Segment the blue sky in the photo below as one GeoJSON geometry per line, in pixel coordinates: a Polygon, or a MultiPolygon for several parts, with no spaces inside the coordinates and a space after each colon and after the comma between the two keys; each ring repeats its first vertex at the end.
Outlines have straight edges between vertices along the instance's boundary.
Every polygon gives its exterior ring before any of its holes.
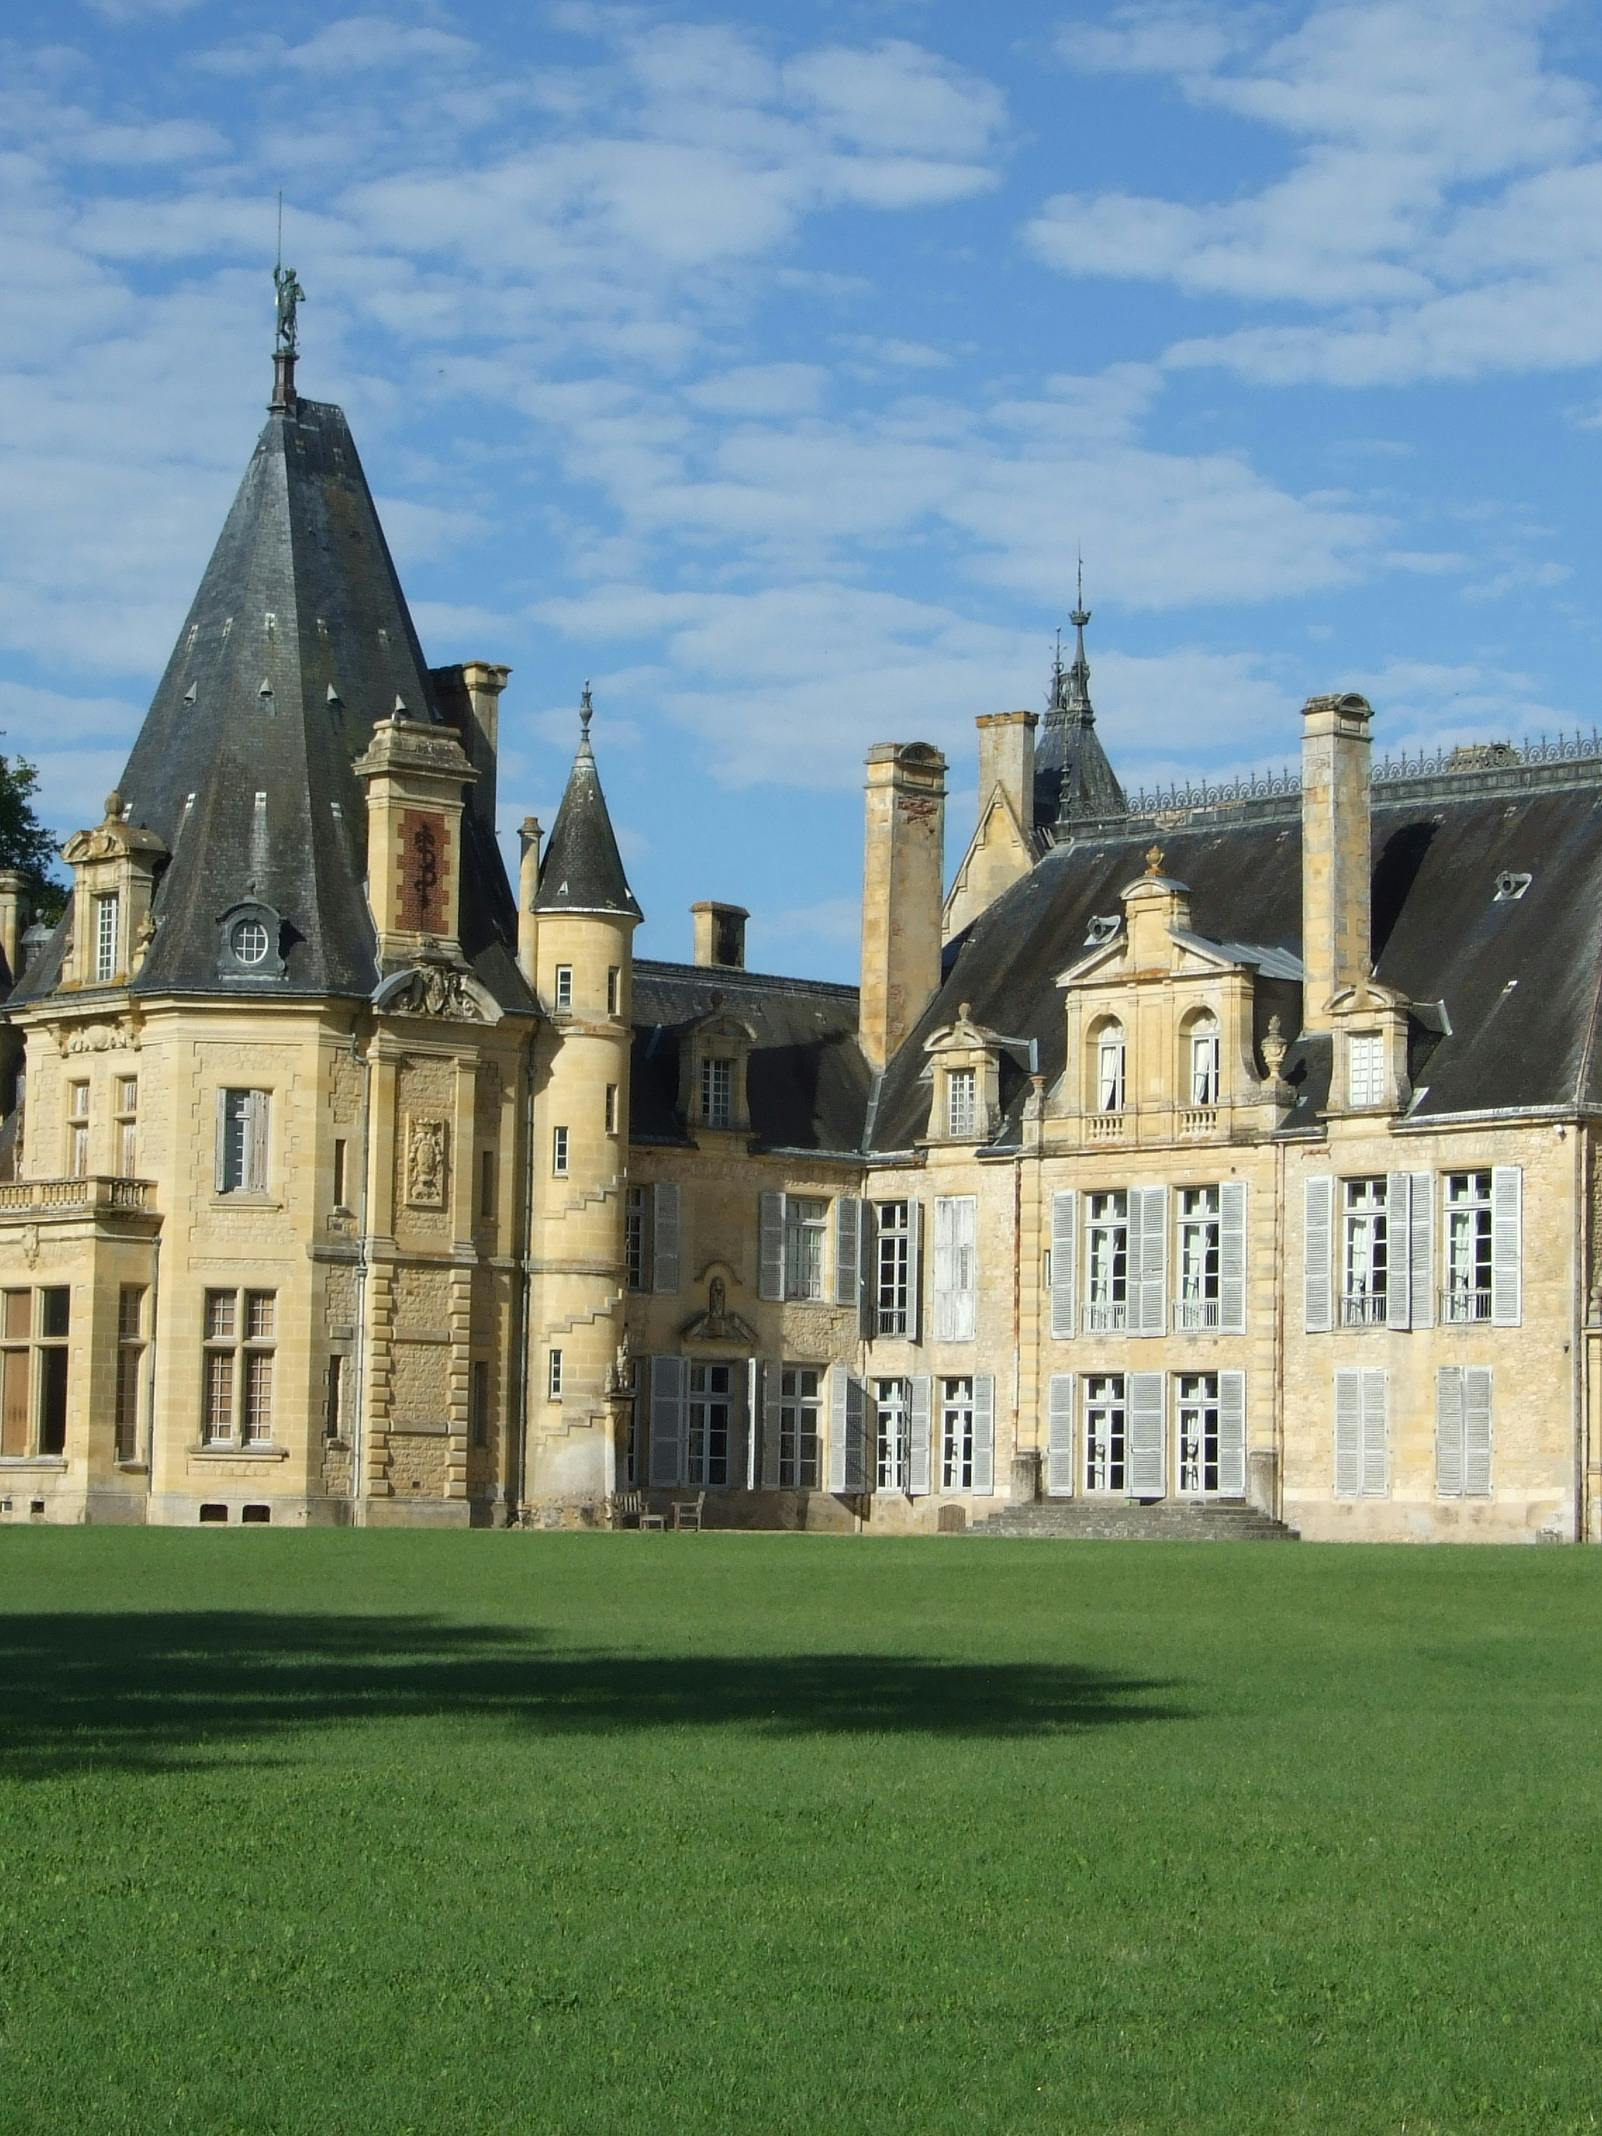
{"type": "Polygon", "coordinates": [[[1523,0],[1326,0],[1326,4],[979,8],[949,0],[663,7],[483,0],[352,14],[283,0],[63,0],[1,45],[0,744],[39,761],[45,819],[64,833],[99,816],[255,440],[270,374],[274,193],[285,192],[285,250],[303,282],[301,389],[348,410],[429,658],[507,661],[502,829],[531,809],[549,823],[572,750],[579,685],[593,677],[601,767],[655,956],[688,955],[690,902],[711,895],[751,907],[753,964],[855,977],[862,754],[874,740],[933,739],[952,756],[951,861],[972,827],[975,714],[1041,702],[1082,546],[1101,734],[1126,783],[1286,760],[1309,691],[1358,687],[1373,697],[1383,747],[1591,726],[1597,717],[1597,469],[1602,450],[1602,22],[1592,7],[1523,0]]]}

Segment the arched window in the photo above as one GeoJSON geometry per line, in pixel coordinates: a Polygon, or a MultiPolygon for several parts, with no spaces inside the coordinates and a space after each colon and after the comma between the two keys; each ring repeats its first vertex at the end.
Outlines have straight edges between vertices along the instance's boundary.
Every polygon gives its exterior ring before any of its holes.
{"type": "Polygon", "coordinates": [[[1188,1028],[1189,1062],[1189,1103],[1195,1107],[1210,1107],[1218,1104],[1220,1080],[1220,1039],[1217,1019],[1212,1012],[1204,1010],[1194,1017],[1188,1028]]]}
{"type": "Polygon", "coordinates": [[[1124,1109],[1126,1084],[1126,1045],[1123,1027],[1115,1020],[1109,1020],[1098,1027],[1095,1036],[1095,1110],[1104,1113],[1119,1113],[1124,1109]]]}

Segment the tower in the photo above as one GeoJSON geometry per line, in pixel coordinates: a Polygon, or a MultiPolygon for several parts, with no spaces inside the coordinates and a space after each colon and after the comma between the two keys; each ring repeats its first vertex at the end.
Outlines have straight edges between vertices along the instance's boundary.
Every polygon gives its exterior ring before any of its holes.
{"type": "Polygon", "coordinates": [[[535,986],[545,1018],[535,1045],[530,1261],[533,1302],[529,1334],[529,1435],[521,1486],[525,1504],[599,1505],[616,1482],[616,1456],[609,1396],[616,1384],[623,1324],[632,944],[642,913],[627,883],[590,743],[593,704],[587,682],[580,703],[580,743],[542,860],[533,905],[532,956],[535,986]]]}

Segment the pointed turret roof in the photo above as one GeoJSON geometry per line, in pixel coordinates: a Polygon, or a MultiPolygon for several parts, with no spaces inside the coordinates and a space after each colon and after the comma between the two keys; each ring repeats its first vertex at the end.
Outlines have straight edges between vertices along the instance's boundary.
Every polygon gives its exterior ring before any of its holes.
{"type": "Polygon", "coordinates": [[[589,682],[585,683],[580,706],[581,740],[544,856],[533,906],[534,912],[622,914],[639,921],[644,916],[628,885],[594,759],[588,731],[593,714],[589,682]]]}
{"type": "Polygon", "coordinates": [[[1053,670],[1047,712],[1035,756],[1035,831],[1046,832],[1078,822],[1126,814],[1126,796],[1096,736],[1084,636],[1091,615],[1084,605],[1081,567],[1075,608],[1070,618],[1075,630],[1075,656],[1066,668],[1062,662],[1060,635],[1053,670]]]}
{"type": "MultiPolygon", "coordinates": [[[[154,902],[155,933],[133,987],[140,992],[217,990],[222,917],[242,901],[267,905],[283,922],[283,972],[255,981],[230,971],[227,991],[369,995],[378,981],[375,935],[365,893],[365,801],[353,764],[370,742],[374,722],[401,709],[413,720],[438,719],[433,687],[346,419],[340,408],[299,398],[294,387],[294,351],[278,350],[270,413],[119,784],[128,821],[156,833],[171,851],[154,902]]],[[[470,814],[464,829],[460,938],[465,955],[503,1008],[534,1006],[515,964],[516,908],[492,834],[470,814]]],[[[65,921],[13,1000],[52,991],[65,942],[65,921]]]]}

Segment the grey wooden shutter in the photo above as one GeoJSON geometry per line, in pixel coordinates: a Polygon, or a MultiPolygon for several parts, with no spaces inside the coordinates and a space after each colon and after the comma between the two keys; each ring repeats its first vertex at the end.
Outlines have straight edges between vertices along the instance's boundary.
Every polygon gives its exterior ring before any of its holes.
{"type": "Polygon", "coordinates": [[[828,1488],[831,1493],[843,1494],[848,1490],[847,1480],[848,1395],[851,1377],[846,1367],[836,1364],[830,1368],[830,1424],[828,1474],[828,1488]]]}
{"type": "Polygon", "coordinates": [[[1433,1324],[1435,1298],[1433,1265],[1435,1212],[1434,1199],[1434,1174],[1418,1171],[1410,1176],[1409,1202],[1410,1218],[1408,1249],[1410,1273],[1410,1325],[1415,1328],[1426,1328],[1433,1324]]]}
{"type": "Polygon", "coordinates": [[[977,1265],[977,1197],[965,1196],[954,1200],[954,1279],[951,1340],[970,1341],[976,1337],[978,1272],[977,1265]]]}
{"type": "Polygon", "coordinates": [[[1497,1326],[1519,1326],[1522,1318],[1522,1172],[1519,1167],[1497,1166],[1492,1174],[1492,1323],[1497,1326]]]}
{"type": "Polygon", "coordinates": [[[220,1087],[216,1093],[216,1113],[214,1179],[214,1190],[219,1195],[225,1192],[227,1187],[226,1165],[227,1161],[227,1091],[220,1087]]]}
{"type": "Polygon", "coordinates": [[[1244,1496],[1246,1485],[1245,1430],[1245,1374],[1237,1369],[1219,1373],[1218,1426],[1218,1488],[1221,1496],[1244,1496]]]}
{"type": "Polygon", "coordinates": [[[1492,1428],[1492,1371],[1486,1367],[1467,1367],[1464,1372],[1464,1452],[1463,1493],[1469,1497],[1489,1497],[1491,1492],[1492,1428]]]}
{"type": "Polygon", "coordinates": [[[1362,1412],[1361,1375],[1357,1370],[1341,1369],[1335,1373],[1335,1493],[1342,1497],[1357,1497],[1361,1483],[1362,1412]]]}
{"type": "Polygon", "coordinates": [[[746,1488],[753,1490],[757,1487],[759,1475],[758,1458],[761,1439],[761,1366],[757,1359],[747,1359],[746,1383],[746,1488]]]}
{"type": "Polygon", "coordinates": [[[992,1495],[994,1491],[995,1445],[995,1383],[992,1375],[976,1375],[973,1381],[973,1492],[979,1495],[992,1495]]]}
{"type": "Polygon", "coordinates": [[[1143,1262],[1144,1204],[1143,1191],[1137,1187],[1126,1192],[1125,1322],[1128,1333],[1137,1334],[1141,1331],[1142,1303],[1141,1275],[1143,1262]]]}
{"type": "Polygon", "coordinates": [[[859,1306],[861,1285],[861,1201],[855,1196],[838,1196],[835,1203],[835,1303],[844,1306],[859,1306]]]}
{"type": "Polygon", "coordinates": [[[1410,1174],[1395,1171],[1386,1177],[1386,1323],[1387,1327],[1405,1329],[1410,1325],[1411,1287],[1410,1256],[1410,1174]]]}
{"type": "Polygon", "coordinates": [[[1246,1307],[1246,1225],[1247,1187],[1244,1181],[1230,1180],[1220,1186],[1219,1275],[1220,1332],[1244,1334],[1246,1307]]]}
{"type": "Polygon", "coordinates": [[[871,1201],[864,1199],[859,1202],[859,1283],[857,1299],[859,1334],[863,1340],[872,1340],[877,1332],[878,1239],[876,1208],[871,1201]]]}
{"type": "Polygon", "coordinates": [[[1060,1340],[1070,1339],[1074,1336],[1077,1197],[1072,1190],[1053,1193],[1051,1212],[1051,1337],[1060,1340]]]}
{"type": "Polygon", "coordinates": [[[909,1296],[908,1339],[915,1343],[922,1341],[923,1261],[923,1209],[920,1200],[912,1199],[908,1203],[908,1268],[909,1296]]]}
{"type": "Polygon", "coordinates": [[[681,1250],[681,1212],[680,1189],[676,1183],[658,1183],[652,1189],[651,1259],[651,1290],[657,1293],[676,1293],[680,1286],[681,1250]]]}
{"type": "Polygon", "coordinates": [[[764,1363],[761,1369],[763,1392],[761,1431],[761,1473],[763,1489],[774,1489],[779,1486],[780,1470],[781,1428],[782,1367],[779,1362],[770,1360],[764,1363]]]}
{"type": "Polygon", "coordinates": [[[672,1488],[684,1481],[685,1422],[688,1364],[684,1358],[659,1356],[651,1359],[651,1383],[649,1481],[652,1487],[672,1488]]]}
{"type": "Polygon", "coordinates": [[[759,1203],[759,1270],[758,1295],[763,1300],[778,1301],[783,1299],[785,1291],[785,1195],[781,1192],[762,1192],[759,1203]]]}
{"type": "Polygon", "coordinates": [[[932,1331],[935,1341],[949,1340],[954,1255],[952,1239],[954,1223],[952,1198],[941,1196],[936,1198],[934,1206],[933,1290],[932,1297],[932,1331]]]}
{"type": "Polygon", "coordinates": [[[1384,1370],[1368,1369],[1361,1372],[1362,1452],[1362,1494],[1366,1496],[1386,1496],[1388,1487],[1387,1440],[1388,1375],[1384,1370]]]}
{"type": "Polygon", "coordinates": [[[247,1171],[247,1183],[253,1190],[264,1191],[268,1183],[269,1120],[270,1093],[256,1089],[249,1094],[247,1110],[247,1146],[245,1160],[247,1171]]]}
{"type": "Polygon", "coordinates": [[[866,1390],[864,1384],[841,1365],[831,1367],[831,1432],[829,1474],[829,1490],[840,1495],[857,1495],[867,1491],[866,1430],[866,1390]]]}
{"type": "Polygon", "coordinates": [[[1128,1442],[1129,1446],[1128,1475],[1130,1494],[1142,1497],[1159,1497],[1165,1495],[1164,1375],[1158,1372],[1137,1372],[1129,1375],[1128,1442]]]}
{"type": "MultiPolygon", "coordinates": [[[[1141,1207],[1138,1261],[1137,1313],[1131,1313],[1131,1332],[1144,1336],[1160,1336],[1167,1331],[1167,1265],[1168,1191],[1165,1185],[1131,1190],[1130,1199],[1131,1212],[1138,1201],[1141,1207]]],[[[1133,1275],[1137,1264],[1133,1238],[1130,1264],[1133,1275]]]]}
{"type": "Polygon", "coordinates": [[[1304,1327],[1307,1332],[1329,1331],[1333,1324],[1331,1241],[1333,1206],[1333,1179],[1327,1175],[1308,1176],[1305,1185],[1304,1287],[1304,1327]]]}
{"type": "Polygon", "coordinates": [[[1436,1441],[1436,1492],[1439,1497],[1460,1497],[1464,1491],[1464,1375],[1461,1366],[1445,1366],[1437,1370],[1436,1441]]]}
{"type": "Polygon", "coordinates": [[[1075,1374],[1069,1372],[1051,1374],[1048,1391],[1048,1430],[1046,1472],[1046,1495],[1054,1497],[1072,1497],[1075,1488],[1076,1450],[1075,1374]]]}
{"type": "Polygon", "coordinates": [[[928,1495],[931,1488],[931,1380],[927,1374],[913,1376],[910,1383],[909,1426],[909,1495],[928,1495]]]}
{"type": "Polygon", "coordinates": [[[729,1415],[725,1475],[728,1484],[738,1486],[744,1482],[747,1468],[747,1441],[752,1425],[742,1389],[731,1364],[730,1373],[729,1415]]]}

